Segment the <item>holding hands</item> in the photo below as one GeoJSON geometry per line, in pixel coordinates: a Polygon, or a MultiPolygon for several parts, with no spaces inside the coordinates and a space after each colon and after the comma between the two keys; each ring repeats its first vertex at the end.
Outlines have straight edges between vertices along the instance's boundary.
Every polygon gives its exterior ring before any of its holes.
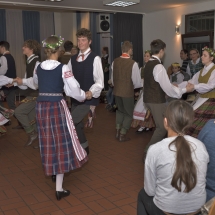
{"type": "Polygon", "coordinates": [[[18,85],[23,85],[23,82],[21,78],[17,77],[18,78],[14,79],[14,82],[17,82],[18,85]]]}
{"type": "Polygon", "coordinates": [[[194,85],[188,82],[188,83],[186,87],[187,92],[193,92],[195,90],[194,85]]]}
{"type": "Polygon", "coordinates": [[[92,92],[91,91],[87,91],[86,93],[85,91],[85,95],[87,100],[91,100],[92,98],[92,92]]]}

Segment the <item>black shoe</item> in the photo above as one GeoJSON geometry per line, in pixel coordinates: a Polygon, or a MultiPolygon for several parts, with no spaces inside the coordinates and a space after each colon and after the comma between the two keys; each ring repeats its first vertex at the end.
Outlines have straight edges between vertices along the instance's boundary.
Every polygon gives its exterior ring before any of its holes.
{"type": "Polygon", "coordinates": [[[62,198],[65,197],[66,197],[70,195],[70,191],[69,190],[66,190],[62,191],[56,191],[56,197],[58,201],[62,198]]]}
{"type": "Polygon", "coordinates": [[[52,182],[56,182],[56,175],[52,175],[52,182]]]}
{"type": "Polygon", "coordinates": [[[8,122],[3,125],[5,126],[10,126],[12,124],[11,121],[8,121],[8,122]]]}
{"type": "Polygon", "coordinates": [[[88,156],[89,154],[89,146],[85,148],[84,148],[88,156]]]}

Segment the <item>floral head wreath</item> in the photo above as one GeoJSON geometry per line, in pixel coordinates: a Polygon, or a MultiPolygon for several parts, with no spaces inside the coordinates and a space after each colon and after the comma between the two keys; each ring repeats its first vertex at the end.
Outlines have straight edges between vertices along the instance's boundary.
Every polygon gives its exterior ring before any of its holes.
{"type": "Polygon", "coordinates": [[[151,50],[145,50],[144,54],[145,53],[149,53],[151,56],[151,50]]]}
{"type": "Polygon", "coordinates": [[[174,67],[180,67],[180,64],[178,63],[177,63],[170,64],[174,67]]]}
{"type": "Polygon", "coordinates": [[[215,50],[211,48],[209,48],[206,46],[201,50],[204,51],[208,51],[206,52],[210,53],[211,56],[215,58],[215,50]]]}
{"type": "Polygon", "coordinates": [[[63,38],[60,36],[54,35],[50,35],[56,37],[57,37],[59,41],[56,43],[48,43],[47,44],[46,39],[42,41],[43,47],[46,48],[55,49],[59,47],[63,44],[64,38],[63,38]]]}

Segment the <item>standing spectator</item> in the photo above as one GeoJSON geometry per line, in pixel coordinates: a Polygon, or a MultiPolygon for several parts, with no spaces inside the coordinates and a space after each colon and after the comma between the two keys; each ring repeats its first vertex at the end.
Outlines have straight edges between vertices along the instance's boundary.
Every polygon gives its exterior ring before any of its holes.
{"type": "Polygon", "coordinates": [[[189,60],[188,54],[188,50],[184,49],[182,49],[180,53],[180,57],[183,62],[182,63],[181,70],[184,72],[186,72],[188,66],[189,60]]]}
{"type": "Polygon", "coordinates": [[[188,63],[188,65],[186,71],[190,76],[191,78],[204,67],[201,60],[199,52],[197,49],[191,49],[190,52],[190,59],[191,59],[188,63]]]}
{"type": "Polygon", "coordinates": [[[139,69],[138,65],[135,61],[131,59],[130,55],[131,56],[133,52],[133,47],[132,43],[128,41],[124,41],[121,48],[122,50],[122,55],[114,60],[112,64],[112,83],[114,87],[114,94],[117,107],[116,116],[116,138],[121,142],[130,140],[130,138],[126,137],[126,133],[127,133],[131,125],[133,117],[134,103],[134,88],[140,88],[143,86],[142,83],[139,69]]]}
{"type": "MultiPolygon", "coordinates": [[[[2,56],[0,58],[0,75],[4,75],[10,78],[16,78],[16,70],[15,61],[13,57],[10,53],[9,51],[10,45],[7,41],[1,41],[0,44],[0,54],[2,54],[2,56]]],[[[10,109],[15,110],[16,106],[15,101],[15,92],[17,88],[12,85],[10,88],[3,86],[2,89],[6,98],[8,105],[10,109]]]]}
{"type": "Polygon", "coordinates": [[[79,50],[77,46],[73,46],[71,52],[72,57],[73,56],[79,53],[79,50]]]}
{"type": "Polygon", "coordinates": [[[110,64],[109,65],[108,60],[109,56],[108,47],[103,47],[102,50],[102,56],[101,58],[102,62],[102,66],[104,74],[104,90],[107,91],[108,89],[109,72],[109,68],[110,64]]]}
{"type": "Polygon", "coordinates": [[[90,45],[92,41],[92,37],[91,33],[88,29],[82,28],[76,32],[79,51],[79,53],[71,57],[70,62],[69,60],[68,66],[73,73],[74,77],[79,83],[82,90],[89,93],[90,100],[84,102],[80,102],[76,99],[72,99],[72,116],[80,142],[82,146],[87,152],[89,155],[89,145],[84,133],[84,125],[83,120],[87,114],[93,115],[95,108],[99,103],[99,97],[104,86],[104,79],[101,61],[101,58],[94,53],[90,48],[90,45]]]}
{"type": "Polygon", "coordinates": [[[64,47],[65,53],[59,57],[58,61],[62,63],[63,64],[68,64],[69,61],[72,55],[71,52],[73,47],[73,43],[71,41],[67,41],[64,43],[64,47]]]}

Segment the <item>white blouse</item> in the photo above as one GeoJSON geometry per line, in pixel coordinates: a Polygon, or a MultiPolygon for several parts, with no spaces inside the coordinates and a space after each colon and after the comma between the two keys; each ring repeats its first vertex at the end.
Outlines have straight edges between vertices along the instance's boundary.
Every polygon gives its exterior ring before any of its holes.
{"type": "MultiPolygon", "coordinates": [[[[198,93],[203,94],[208,92],[214,89],[215,87],[215,71],[214,69],[208,81],[208,83],[199,83],[198,78],[199,80],[200,71],[195,74],[189,81],[185,81],[178,85],[181,89],[186,89],[187,82],[188,82],[194,85],[194,88],[198,93]]],[[[199,107],[206,101],[210,98],[199,98],[196,102],[193,107],[195,111],[198,107],[199,107]]],[[[212,63],[207,66],[204,66],[202,74],[202,76],[206,75],[209,71],[214,65],[214,63],[212,63]]]]}
{"type": "Polygon", "coordinates": [[[13,78],[8,78],[7,76],[1,75],[0,76],[0,88],[5,85],[10,84],[13,82],[13,78]]]}
{"type": "MultiPolygon", "coordinates": [[[[72,72],[67,65],[64,65],[62,68],[62,77],[64,84],[64,92],[65,92],[67,96],[72,97],[77,100],[81,102],[85,100],[85,92],[79,88],[81,87],[80,86],[76,79],[74,77],[72,72]]],[[[36,72],[38,65],[40,64],[42,69],[47,70],[52,70],[56,68],[60,63],[60,62],[53,60],[47,60],[41,63],[37,62],[35,66],[34,73],[33,77],[31,77],[27,79],[23,79],[23,85],[25,85],[31,88],[36,90],[38,87],[38,78],[36,72]]]]}

